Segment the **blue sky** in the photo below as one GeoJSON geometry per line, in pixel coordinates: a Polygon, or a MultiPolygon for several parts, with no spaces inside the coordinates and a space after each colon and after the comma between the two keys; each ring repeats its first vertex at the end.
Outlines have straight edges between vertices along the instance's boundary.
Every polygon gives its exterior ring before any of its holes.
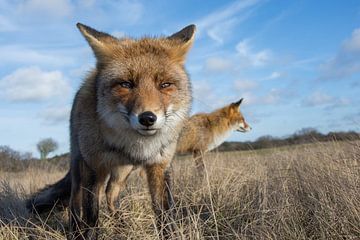
{"type": "Polygon", "coordinates": [[[51,137],[59,141],[60,147],[57,153],[68,152],[68,119],[73,97],[87,71],[94,65],[95,60],[90,49],[75,26],[78,21],[116,36],[168,35],[191,23],[195,23],[198,29],[194,46],[189,55],[186,65],[193,83],[193,112],[203,111],[208,112],[244,96],[242,110],[253,130],[247,134],[234,133],[229,140],[238,141],[253,140],[262,135],[284,136],[304,127],[314,127],[323,132],[342,130],[360,130],[360,2],[356,0],[340,1],[311,0],[297,1],[269,0],[214,1],[164,1],[88,0],[71,1],[67,0],[0,0],[0,145],[8,145],[16,150],[33,152],[36,157],[36,143],[42,138],[51,137]]]}

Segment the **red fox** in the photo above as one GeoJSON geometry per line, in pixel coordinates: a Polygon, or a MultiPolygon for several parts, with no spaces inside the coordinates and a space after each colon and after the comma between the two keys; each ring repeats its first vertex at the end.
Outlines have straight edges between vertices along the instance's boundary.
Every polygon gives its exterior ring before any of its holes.
{"type": "MultiPolygon", "coordinates": [[[[163,214],[165,210],[171,209],[173,205],[168,167],[175,153],[177,141],[181,130],[188,116],[191,103],[190,81],[184,67],[185,58],[194,40],[195,25],[190,25],[169,37],[131,39],[127,38],[119,39],[79,23],[76,25],[91,47],[97,60],[96,67],[83,83],[75,97],[70,118],[71,161],[70,170],[65,177],[58,182],[40,191],[27,201],[27,206],[31,211],[43,212],[48,210],[58,203],[69,204],[69,238],[89,239],[97,238],[96,227],[98,223],[99,194],[109,173],[121,180],[126,179],[135,166],[143,166],[146,172],[152,203],[159,229],[165,229],[164,234],[170,231],[163,214]]],[[[113,184],[110,189],[116,193],[121,186],[113,184]]]]}
{"type": "MultiPolygon", "coordinates": [[[[251,128],[244,118],[240,110],[240,106],[243,100],[243,97],[238,101],[230,104],[222,108],[216,110],[210,113],[201,113],[191,116],[182,129],[175,153],[182,154],[188,153],[193,154],[197,169],[197,174],[201,176],[204,170],[204,165],[202,157],[202,154],[215,148],[224,142],[234,130],[241,132],[246,132],[251,130],[251,128]]],[[[126,179],[121,178],[118,174],[112,174],[107,184],[106,193],[107,204],[110,212],[114,212],[115,208],[114,204],[120,192],[120,187],[115,190],[112,185],[126,187],[126,179]]],[[[145,175],[142,168],[140,174],[140,176],[145,175]]]]}
{"type": "Polygon", "coordinates": [[[251,128],[244,118],[240,110],[240,106],[243,100],[243,97],[238,101],[230,104],[222,108],[216,110],[210,113],[201,113],[193,115],[187,122],[181,133],[177,146],[176,152],[180,154],[189,153],[193,154],[193,158],[198,169],[199,174],[203,173],[204,163],[202,157],[203,153],[210,151],[222,144],[230,135],[232,131],[246,132],[251,130],[251,128]]]}
{"type": "Polygon", "coordinates": [[[201,113],[191,116],[182,130],[180,136],[177,146],[176,152],[180,154],[189,153],[197,153],[209,151],[217,147],[221,144],[228,138],[232,131],[246,132],[251,130],[251,128],[245,120],[240,110],[240,106],[244,98],[241,98],[240,100],[210,113],[201,113]]]}

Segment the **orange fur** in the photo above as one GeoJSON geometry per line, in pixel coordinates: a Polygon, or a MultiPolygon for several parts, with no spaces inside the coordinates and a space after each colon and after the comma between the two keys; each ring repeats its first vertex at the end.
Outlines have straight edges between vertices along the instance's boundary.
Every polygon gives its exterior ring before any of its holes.
{"type": "MultiPolygon", "coordinates": [[[[191,25],[168,37],[132,39],[117,39],[109,34],[103,33],[82,24],[76,24],[91,47],[97,59],[96,67],[86,79],[76,94],[73,104],[70,123],[71,137],[71,167],[69,173],[57,183],[41,191],[28,201],[27,206],[32,209],[44,211],[49,210],[59,202],[69,201],[69,219],[70,231],[69,238],[84,239],[90,239],[97,238],[96,228],[98,221],[100,192],[107,176],[111,174],[111,184],[107,187],[106,192],[110,202],[121,190],[133,166],[144,166],[147,170],[149,188],[152,198],[154,211],[158,220],[162,220],[163,211],[168,210],[171,206],[169,179],[167,169],[175,153],[177,140],[184,123],[188,116],[191,100],[190,83],[184,67],[185,56],[191,46],[194,39],[195,26],[191,25]],[[63,193],[72,190],[68,201],[69,194],[56,194],[59,192],[63,193]]],[[[163,221],[158,221],[160,233],[162,229],[163,221]]]]}
{"type": "MultiPolygon", "coordinates": [[[[250,126],[246,122],[240,110],[239,105],[235,103],[231,103],[231,104],[222,108],[216,110],[210,113],[201,113],[191,116],[185,125],[181,133],[178,141],[177,148],[176,152],[181,154],[188,153],[205,152],[211,150],[211,144],[215,141],[217,137],[237,129],[239,125],[243,124],[245,131],[250,130],[250,126]]],[[[219,146],[222,142],[218,143],[219,146]]]]}
{"type": "MultiPolygon", "coordinates": [[[[216,145],[220,145],[225,139],[220,141],[212,147],[212,143],[215,143],[217,137],[235,130],[240,130],[247,131],[251,129],[249,125],[246,122],[239,108],[242,101],[242,98],[240,101],[233,103],[209,113],[202,113],[196,114],[189,118],[181,132],[177,145],[176,152],[179,154],[183,154],[188,153],[193,154],[193,160],[194,158],[198,176],[202,175],[204,166],[202,155],[203,153],[212,149],[216,145]]],[[[114,210],[114,203],[116,194],[110,193],[107,199],[108,208],[112,211],[114,210]]],[[[108,186],[113,184],[114,181],[120,181],[112,175],[108,183],[108,186]]],[[[145,171],[141,168],[140,176],[145,176],[145,171]]],[[[163,186],[159,185],[160,186],[153,186],[154,189],[163,189],[163,186]]],[[[161,176],[161,174],[156,174],[148,169],[147,174],[149,177],[149,170],[154,175],[161,176]]],[[[122,181],[122,185],[126,185],[126,181],[122,181]]],[[[150,181],[155,183],[160,181],[150,181]]]]}

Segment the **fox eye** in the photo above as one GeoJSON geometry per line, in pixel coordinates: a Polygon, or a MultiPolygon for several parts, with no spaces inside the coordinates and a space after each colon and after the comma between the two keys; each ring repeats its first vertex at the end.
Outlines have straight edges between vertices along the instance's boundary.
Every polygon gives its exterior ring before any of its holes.
{"type": "Polygon", "coordinates": [[[172,84],[173,83],[166,82],[165,83],[161,83],[160,85],[160,89],[161,87],[162,89],[170,87],[172,84]]]}
{"type": "Polygon", "coordinates": [[[134,88],[134,84],[132,82],[128,81],[123,81],[118,84],[121,86],[121,87],[130,89],[134,88]]]}

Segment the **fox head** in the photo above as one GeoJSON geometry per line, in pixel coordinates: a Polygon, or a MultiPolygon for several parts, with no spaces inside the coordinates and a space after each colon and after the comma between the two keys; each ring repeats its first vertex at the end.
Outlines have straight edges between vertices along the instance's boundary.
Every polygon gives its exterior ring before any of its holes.
{"type": "Polygon", "coordinates": [[[153,136],[166,127],[173,130],[174,126],[186,118],[190,109],[191,97],[190,83],[184,67],[185,58],[194,40],[195,26],[191,25],[168,37],[131,39],[132,38],[116,38],[106,33],[100,32],[78,22],[77,26],[91,47],[97,60],[96,75],[97,109],[99,115],[109,127],[116,129],[129,129],[142,136],[153,136]]]}
{"type": "Polygon", "coordinates": [[[230,124],[236,131],[243,132],[247,132],[251,130],[251,128],[245,120],[245,119],[240,110],[240,106],[243,100],[243,98],[242,97],[239,101],[232,103],[226,108],[228,108],[227,111],[228,117],[230,124]]]}

